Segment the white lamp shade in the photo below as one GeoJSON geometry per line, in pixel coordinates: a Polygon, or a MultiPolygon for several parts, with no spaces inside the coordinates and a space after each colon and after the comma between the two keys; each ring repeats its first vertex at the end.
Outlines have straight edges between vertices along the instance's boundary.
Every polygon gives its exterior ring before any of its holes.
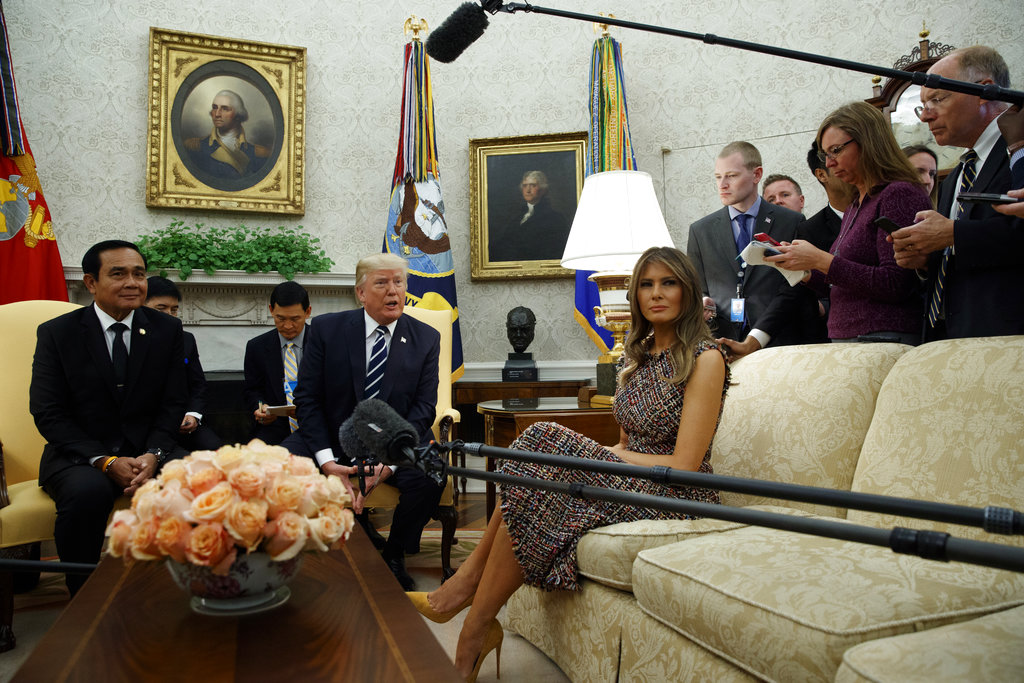
{"type": "Polygon", "coordinates": [[[616,170],[592,174],[586,179],[561,261],[562,267],[575,270],[631,272],[639,256],[647,249],[654,246],[674,246],[657,200],[650,175],[644,172],[627,170],[616,170]]]}

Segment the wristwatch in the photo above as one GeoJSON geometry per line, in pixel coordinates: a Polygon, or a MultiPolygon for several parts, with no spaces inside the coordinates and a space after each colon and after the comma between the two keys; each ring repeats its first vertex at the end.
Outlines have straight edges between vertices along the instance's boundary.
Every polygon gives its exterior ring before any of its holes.
{"type": "Polygon", "coordinates": [[[154,455],[156,459],[156,465],[159,467],[165,462],[166,458],[166,453],[162,449],[157,447],[154,447],[147,450],[146,453],[150,453],[154,455]]]}

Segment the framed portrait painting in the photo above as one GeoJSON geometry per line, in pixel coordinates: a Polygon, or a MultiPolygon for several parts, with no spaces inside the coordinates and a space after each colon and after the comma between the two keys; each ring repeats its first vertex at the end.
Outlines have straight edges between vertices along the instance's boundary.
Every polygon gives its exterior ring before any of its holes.
{"type": "Polygon", "coordinates": [[[150,88],[146,206],[155,207],[181,207],[290,214],[304,214],[303,170],[304,166],[305,48],[269,44],[150,28],[150,88]]]}
{"type": "Polygon", "coordinates": [[[560,262],[583,185],[585,152],[587,133],[582,132],[470,140],[470,186],[471,280],[507,280],[511,279],[572,277],[574,271],[561,268],[560,262]]]}

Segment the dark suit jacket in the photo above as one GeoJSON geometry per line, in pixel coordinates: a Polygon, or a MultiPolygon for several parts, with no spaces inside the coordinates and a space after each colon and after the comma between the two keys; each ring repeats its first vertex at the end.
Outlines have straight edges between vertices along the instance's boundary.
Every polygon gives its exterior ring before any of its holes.
{"type": "Polygon", "coordinates": [[[193,334],[189,332],[183,332],[184,338],[184,359],[187,379],[188,399],[186,406],[186,412],[194,412],[205,416],[207,411],[207,391],[205,375],[199,357],[196,340],[193,334]]]}
{"type": "Polygon", "coordinates": [[[489,261],[519,261],[549,259],[561,259],[570,230],[570,223],[552,207],[549,198],[545,195],[537,203],[529,219],[522,223],[520,221],[528,208],[525,202],[521,203],[513,218],[495,234],[491,236],[489,246],[489,261]]]}
{"type": "MultiPolygon", "coordinates": [[[[1024,243],[1024,221],[997,213],[990,205],[980,203],[964,203],[964,214],[954,222],[954,251],[947,266],[943,298],[945,309],[945,336],[951,338],[1024,334],[1024,298],[1019,295],[1021,284],[1024,280],[1024,264],[1020,259],[1024,243]]],[[[972,191],[1002,193],[1011,188],[1011,173],[1004,140],[1001,135],[977,175],[972,191]]],[[[940,188],[938,210],[943,215],[949,216],[960,170],[960,165],[943,182],[940,188]]],[[[926,305],[930,300],[942,255],[941,251],[929,255],[929,278],[925,287],[926,305]]],[[[924,321],[926,340],[942,337],[924,321]]]]}
{"type": "MultiPolygon", "coordinates": [[[[740,269],[728,208],[723,208],[695,222],[690,226],[687,251],[697,270],[704,293],[715,301],[718,310],[715,322],[717,335],[742,341],[744,335],[741,326],[730,322],[730,300],[736,296],[737,273],[740,269]]],[[[747,266],[743,290],[747,319],[751,327],[757,327],[759,319],[782,288],[789,285],[778,271],[768,266],[747,266]]],[[[804,221],[801,214],[762,200],[752,234],[764,232],[781,242],[795,239],[798,225],[804,221]]],[[[791,343],[781,332],[778,338],[773,337],[770,346],[791,343]]]]}
{"type": "MultiPolygon", "coordinates": [[[[283,385],[284,375],[280,336],[276,328],[248,340],[244,358],[244,378],[243,399],[250,416],[258,407],[260,401],[270,405],[284,405],[287,401],[283,385]]],[[[278,445],[291,433],[287,419],[280,417],[274,421],[266,425],[255,424],[250,438],[258,438],[269,444],[278,445]]]]}
{"type": "MultiPolygon", "coordinates": [[[[759,317],[756,327],[772,336],[771,345],[829,342],[827,330],[827,318],[819,315],[819,304],[817,292],[801,284],[791,288],[786,283],[764,313],[759,317]]],[[[829,251],[840,230],[842,220],[827,204],[823,209],[802,223],[797,230],[797,238],[809,241],[822,251],[829,251]]]]}
{"type": "Polygon", "coordinates": [[[135,457],[153,446],[171,452],[185,408],[186,398],[182,324],[177,318],[145,307],[136,309],[132,324],[127,382],[123,397],[117,395],[112,364],[98,317],[91,305],[62,315],[39,326],[30,389],[30,409],[39,432],[47,442],[41,458],[39,479],[41,486],[55,473],[76,465],[88,465],[90,458],[116,453],[135,457]]]}
{"type": "MultiPolygon", "coordinates": [[[[365,371],[366,362],[364,314],[362,308],[315,317],[307,331],[297,388],[294,396],[300,428],[297,433],[311,456],[322,449],[331,448],[340,462],[345,463],[358,454],[344,454],[339,443],[338,432],[341,425],[353,412],[358,402],[364,399],[365,371]]],[[[404,314],[398,320],[389,350],[381,391],[377,398],[386,402],[416,429],[424,445],[432,438],[431,427],[435,418],[438,381],[439,333],[431,327],[404,314]]]]}

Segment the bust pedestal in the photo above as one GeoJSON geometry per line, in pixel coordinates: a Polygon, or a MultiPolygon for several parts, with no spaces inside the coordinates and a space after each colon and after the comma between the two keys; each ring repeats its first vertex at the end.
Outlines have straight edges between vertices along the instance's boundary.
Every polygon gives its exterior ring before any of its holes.
{"type": "Polygon", "coordinates": [[[533,360],[532,353],[521,353],[511,352],[502,370],[502,381],[506,382],[521,381],[537,381],[538,377],[537,368],[536,364],[533,360]]]}

